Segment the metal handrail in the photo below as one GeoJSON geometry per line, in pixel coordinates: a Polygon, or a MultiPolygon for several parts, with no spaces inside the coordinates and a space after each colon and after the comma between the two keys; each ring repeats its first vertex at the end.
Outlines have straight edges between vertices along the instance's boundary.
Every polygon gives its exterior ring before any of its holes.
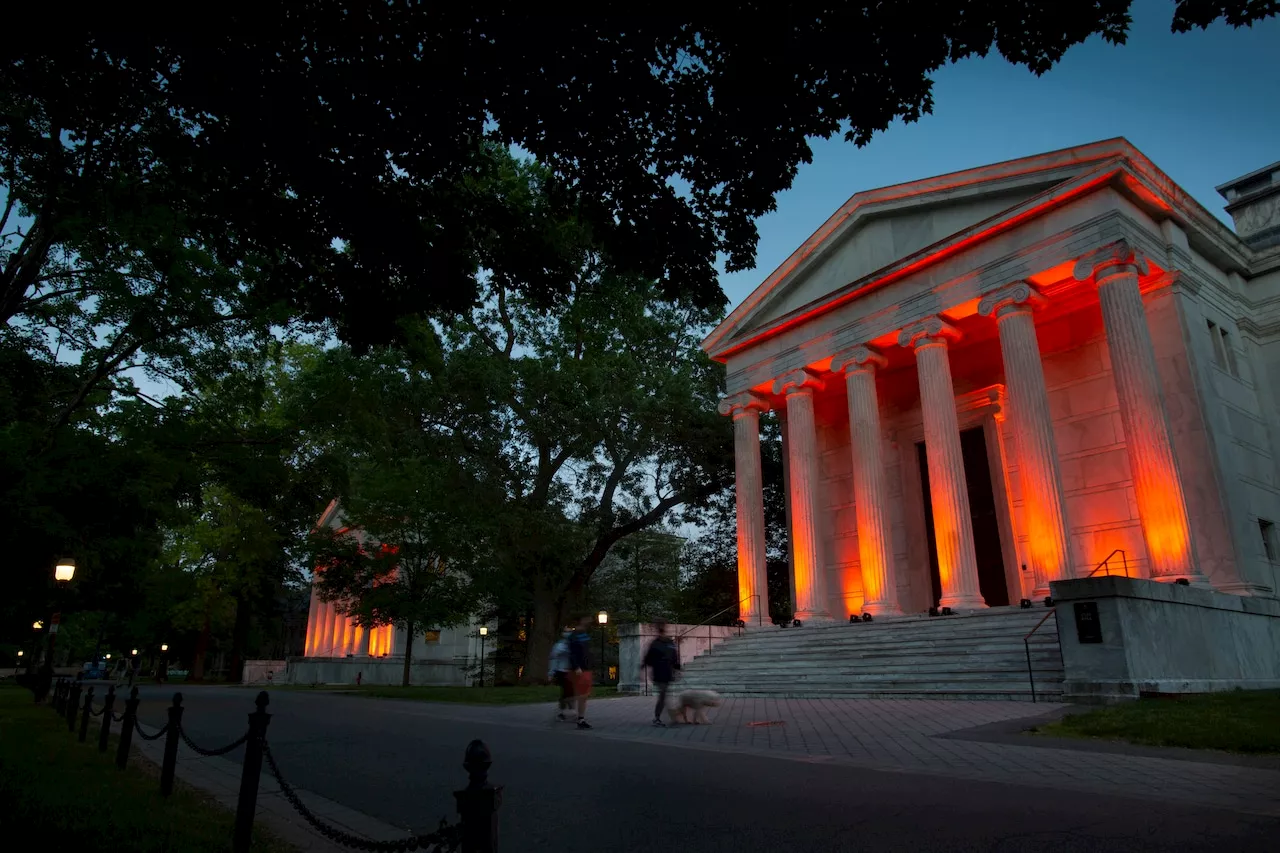
{"type": "Polygon", "coordinates": [[[1035,689],[1029,644],[1029,640],[1043,625],[1050,617],[1056,615],[1056,607],[1051,609],[1045,615],[1024,638],[1024,646],[1031,692],[1032,702],[1036,704],[1037,700],[1035,689]]]}
{"type": "Polygon", "coordinates": [[[1085,578],[1093,577],[1101,568],[1107,568],[1106,574],[1110,576],[1109,560],[1117,554],[1122,556],[1124,573],[1125,577],[1129,577],[1126,552],[1122,549],[1117,548],[1107,555],[1085,578]]]}
{"type": "Polygon", "coordinates": [[[724,614],[736,608],[740,608],[742,603],[753,599],[757,600],[756,616],[758,626],[762,626],[762,615],[759,611],[758,601],[760,597],[759,594],[753,594],[742,599],[718,611],[685,631],[678,636],[677,640],[682,638],[693,631],[700,627],[706,626],[710,626],[711,621],[724,614]]]}

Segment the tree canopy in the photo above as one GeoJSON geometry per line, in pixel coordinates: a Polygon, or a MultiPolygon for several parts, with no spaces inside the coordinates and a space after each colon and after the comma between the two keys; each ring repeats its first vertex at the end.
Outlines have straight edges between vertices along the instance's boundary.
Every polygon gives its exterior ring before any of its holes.
{"type": "MultiPolygon", "coordinates": [[[[918,0],[873,4],[722,4],[697,14],[635,16],[633,8],[605,4],[583,18],[416,3],[347,4],[328,1],[228,8],[192,27],[185,19],[157,20],[150,10],[98,9],[23,28],[0,67],[0,176],[33,222],[21,248],[5,260],[0,278],[0,315],[7,319],[31,299],[42,269],[56,252],[111,257],[113,230],[133,233],[129,248],[167,294],[176,284],[168,268],[191,243],[240,275],[238,288],[223,286],[228,312],[247,299],[255,312],[283,302],[305,320],[333,320],[345,340],[361,346],[393,337],[398,316],[463,311],[476,299],[478,257],[495,236],[522,249],[508,257],[527,293],[548,301],[569,296],[570,281],[554,238],[562,221],[582,221],[614,263],[704,307],[720,304],[717,259],[733,271],[755,265],[756,222],[811,156],[810,140],[841,135],[860,146],[897,118],[912,122],[932,109],[931,74],[944,64],[993,51],[1040,74],[1094,34],[1118,44],[1127,38],[1131,0],[1046,0],[1012,3],[918,0]],[[535,218],[504,195],[475,191],[496,167],[484,143],[518,147],[550,168],[552,179],[535,218]]],[[[1181,32],[1222,19],[1237,27],[1277,13],[1269,0],[1174,0],[1172,28],[1181,32]]]]}

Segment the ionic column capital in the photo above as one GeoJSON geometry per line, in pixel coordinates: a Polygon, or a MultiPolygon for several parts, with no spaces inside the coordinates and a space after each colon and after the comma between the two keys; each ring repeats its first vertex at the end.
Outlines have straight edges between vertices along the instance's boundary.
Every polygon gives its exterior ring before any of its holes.
{"type": "Polygon", "coordinates": [[[1017,281],[999,289],[983,297],[979,302],[978,313],[984,316],[993,316],[997,318],[1016,311],[1030,311],[1046,302],[1045,297],[1032,285],[1025,281],[1017,281]]]}
{"type": "Polygon", "coordinates": [[[831,372],[838,373],[872,372],[877,368],[886,367],[887,359],[877,351],[866,345],[860,345],[839,352],[833,358],[830,366],[831,372]]]}
{"type": "Polygon", "coordinates": [[[1145,257],[1139,254],[1128,240],[1122,239],[1087,254],[1077,261],[1073,270],[1073,277],[1080,282],[1092,279],[1097,283],[1103,279],[1128,272],[1138,275],[1145,275],[1149,273],[1149,266],[1145,257]]]}
{"type": "Polygon", "coordinates": [[[733,417],[735,420],[742,415],[753,411],[757,413],[768,411],[770,407],[768,401],[749,391],[746,391],[724,397],[718,405],[717,409],[720,414],[733,417]]]}
{"type": "Polygon", "coordinates": [[[898,339],[899,346],[918,348],[922,346],[949,340],[958,340],[961,336],[957,329],[939,316],[932,316],[908,325],[901,330],[898,339]]]}
{"type": "Polygon", "coordinates": [[[789,396],[793,394],[819,390],[823,387],[823,383],[813,372],[806,368],[802,368],[790,371],[775,379],[772,390],[776,394],[783,394],[789,396]]]}

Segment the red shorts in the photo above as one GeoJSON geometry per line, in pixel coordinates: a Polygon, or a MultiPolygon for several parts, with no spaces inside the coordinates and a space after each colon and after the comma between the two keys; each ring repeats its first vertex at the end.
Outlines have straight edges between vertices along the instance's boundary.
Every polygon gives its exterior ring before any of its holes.
{"type": "Polygon", "coordinates": [[[575,696],[589,695],[592,685],[592,673],[589,671],[583,671],[579,673],[569,672],[567,676],[571,685],[575,696]]]}

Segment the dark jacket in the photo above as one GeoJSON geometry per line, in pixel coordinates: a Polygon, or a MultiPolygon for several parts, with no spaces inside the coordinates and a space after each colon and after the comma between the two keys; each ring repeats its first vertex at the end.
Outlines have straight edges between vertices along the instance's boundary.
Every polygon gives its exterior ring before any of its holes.
{"type": "Polygon", "coordinates": [[[588,653],[590,645],[590,635],[582,630],[576,630],[569,636],[569,648],[570,670],[581,670],[586,671],[590,670],[590,661],[588,653]]]}
{"type": "Polygon", "coordinates": [[[655,683],[668,683],[673,680],[674,672],[681,668],[677,646],[671,637],[659,636],[653,640],[645,656],[644,664],[652,669],[652,678],[655,683]]]}

